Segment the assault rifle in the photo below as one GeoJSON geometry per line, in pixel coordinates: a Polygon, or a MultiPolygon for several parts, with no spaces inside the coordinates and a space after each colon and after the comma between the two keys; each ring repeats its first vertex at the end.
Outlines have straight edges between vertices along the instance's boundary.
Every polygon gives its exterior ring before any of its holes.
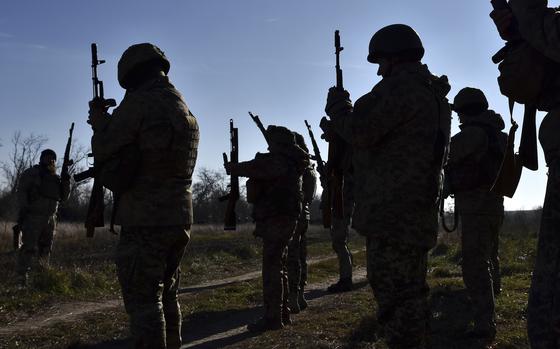
{"type": "Polygon", "coordinates": [[[13,247],[14,251],[17,251],[19,249],[21,242],[21,235],[22,231],[21,230],[21,226],[19,222],[18,223],[12,227],[13,237],[13,247]]]}
{"type": "MultiPolygon", "coordinates": [[[[326,197],[325,202],[323,202],[323,216],[331,215],[338,219],[343,219],[344,215],[343,208],[343,174],[344,170],[343,165],[343,161],[346,149],[344,141],[336,133],[328,136],[329,147],[327,165],[327,174],[329,188],[326,197]]],[[[341,45],[339,30],[336,30],[334,36],[336,63],[335,67],[336,71],[336,88],[340,90],[344,90],[343,83],[343,73],[340,64],[340,52],[344,49],[341,45]]]]}
{"type": "MultiPolygon", "coordinates": [[[[105,207],[104,198],[104,189],[99,178],[99,164],[95,164],[95,154],[88,154],[89,157],[94,157],[94,163],[92,167],[81,173],[74,175],[74,180],[79,182],[92,177],[94,181],[89,200],[88,209],[85,224],[86,232],[86,236],[90,238],[94,236],[95,227],[104,227],[104,211],[105,207]]],[[[100,104],[107,109],[116,106],[116,101],[113,99],[104,99],[104,93],[103,82],[98,78],[97,69],[98,65],[105,63],[105,60],[99,60],[97,54],[97,44],[91,43],[91,54],[92,60],[91,67],[92,71],[93,93],[93,97],[92,102],[100,104]]],[[[90,124],[90,119],[87,123],[90,124]]]]}
{"type": "MultiPolygon", "coordinates": [[[[325,163],[322,159],[319,148],[316,141],[310,125],[307,120],[304,120],[306,126],[308,130],[309,135],[313,148],[314,154],[311,158],[317,162],[317,168],[319,175],[321,185],[323,189],[324,195],[323,193],[324,202],[330,202],[329,191],[329,179],[325,163]]],[[[322,216],[323,226],[326,228],[330,228],[332,224],[332,218],[329,210],[323,209],[322,211],[323,215],[322,216]]]]}
{"type": "Polygon", "coordinates": [[[73,161],[70,157],[70,153],[72,142],[74,126],[74,122],[73,121],[69,130],[69,135],[65,149],[62,167],[61,172],[61,177],[64,178],[69,178],[69,167],[73,165],[73,161]]]}
{"type": "MultiPolygon", "coordinates": [[[[513,113],[515,101],[509,98],[509,107],[511,122],[511,127],[508,136],[508,142],[506,150],[499,173],[492,188],[493,192],[510,197],[514,195],[521,176],[523,166],[531,170],[538,170],[537,140],[536,129],[536,106],[529,104],[525,105],[521,137],[518,153],[514,153],[514,147],[515,133],[518,127],[513,117],[513,113]]],[[[492,57],[492,61],[497,64],[503,61],[511,47],[522,39],[516,39],[513,41],[509,42],[492,57]]],[[[501,10],[510,8],[507,0],[491,0],[491,4],[495,10],[501,10]]],[[[511,26],[508,30],[513,37],[520,38],[517,32],[518,30],[516,21],[513,19],[511,26]]]]}
{"type": "MultiPolygon", "coordinates": [[[[229,231],[235,231],[236,229],[237,218],[235,210],[236,204],[240,197],[239,190],[239,177],[230,173],[226,173],[230,176],[230,185],[229,183],[230,192],[218,200],[223,201],[227,201],[227,205],[224,220],[224,230],[229,231]]],[[[237,164],[238,162],[238,128],[234,127],[233,119],[230,119],[230,163],[237,164]]],[[[223,153],[223,158],[224,164],[228,164],[228,158],[226,153],[223,153]]]]}
{"type": "Polygon", "coordinates": [[[266,130],[260,119],[258,115],[251,114],[253,113],[249,111],[250,112],[248,112],[251,118],[255,123],[263,135],[268,145],[269,144],[270,144],[268,139],[266,130]]]}

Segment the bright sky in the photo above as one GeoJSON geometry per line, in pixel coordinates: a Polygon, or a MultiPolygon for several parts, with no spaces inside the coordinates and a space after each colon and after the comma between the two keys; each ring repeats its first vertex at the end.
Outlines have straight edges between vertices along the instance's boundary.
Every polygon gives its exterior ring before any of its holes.
{"type": "MultiPolygon", "coordinates": [[[[4,146],[0,148],[0,161],[6,159],[11,136],[15,130],[47,135],[50,146],[62,154],[70,122],[76,122],[75,136],[81,144],[88,145],[92,133],[86,123],[87,103],[91,98],[90,59],[90,43],[97,42],[100,57],[108,62],[99,68],[100,78],[105,82],[105,96],[121,100],[124,92],[116,81],[116,65],[121,54],[129,45],[141,42],[151,42],[163,49],[171,62],[170,79],[184,95],[189,106],[198,119],[201,131],[198,167],[221,168],[221,153],[229,149],[228,120],[233,117],[239,129],[240,160],[249,160],[258,151],[267,151],[264,140],[248,116],[247,110],[260,115],[264,125],[272,123],[286,126],[307,136],[303,119],[309,120],[319,138],[318,122],[323,115],[326,92],[335,82],[333,35],[335,28],[340,30],[344,50],[341,57],[345,86],[354,100],[366,93],[379,81],[375,66],[366,61],[368,44],[372,34],[385,25],[396,23],[410,24],[420,35],[426,48],[425,61],[435,75],[447,74],[452,86],[450,100],[464,86],[479,87],[486,93],[492,107],[509,121],[507,100],[500,94],[496,83],[497,69],[489,59],[502,44],[488,16],[490,9],[489,1],[426,0],[422,1],[322,0],[269,0],[203,1],[181,0],[155,1],[148,0],[90,1],[63,0],[51,1],[3,1],[0,13],[0,139],[4,146]]],[[[506,200],[506,209],[529,209],[542,205],[546,183],[546,166],[541,151],[540,168],[536,173],[525,170],[514,200],[506,200]]],[[[326,156],[327,145],[321,142],[322,153],[326,156]]],[[[457,132],[457,118],[453,119],[453,132],[457,132]]]]}

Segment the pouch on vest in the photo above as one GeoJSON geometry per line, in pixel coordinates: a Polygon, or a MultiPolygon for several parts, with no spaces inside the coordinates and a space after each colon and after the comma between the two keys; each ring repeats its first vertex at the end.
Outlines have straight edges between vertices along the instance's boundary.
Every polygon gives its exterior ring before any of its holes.
{"type": "Polygon", "coordinates": [[[107,161],[102,165],[100,179],[103,186],[117,194],[122,194],[128,189],[129,189],[138,171],[141,159],[140,152],[136,144],[131,144],[124,147],[117,156],[107,161]]]}

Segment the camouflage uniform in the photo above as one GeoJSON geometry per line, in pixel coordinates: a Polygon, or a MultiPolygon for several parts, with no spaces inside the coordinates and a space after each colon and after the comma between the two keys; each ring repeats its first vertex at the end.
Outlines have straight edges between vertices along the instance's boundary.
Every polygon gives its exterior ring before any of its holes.
{"type": "Polygon", "coordinates": [[[17,194],[20,214],[19,221],[22,231],[22,244],[18,251],[18,256],[16,270],[19,275],[25,278],[30,268],[34,256],[38,254],[40,260],[47,263],[52,249],[54,233],[56,228],[56,218],[59,202],[68,199],[70,188],[69,178],[61,179],[58,175],[51,173],[44,165],[35,165],[22,173],[17,190],[17,194]]]}
{"type": "Polygon", "coordinates": [[[294,234],[288,246],[288,259],[287,263],[288,271],[290,306],[292,313],[297,313],[301,307],[303,310],[306,306],[304,295],[304,288],[307,282],[307,238],[306,233],[309,225],[310,215],[310,205],[313,200],[315,195],[317,178],[314,167],[310,165],[305,171],[302,177],[302,210],[298,219],[294,234]]]}
{"type": "Polygon", "coordinates": [[[435,245],[438,221],[437,214],[437,202],[442,162],[450,131],[450,111],[445,96],[450,88],[445,77],[439,78],[431,74],[426,66],[417,61],[394,66],[390,74],[382,79],[370,92],[356,101],[353,108],[347,96],[332,96],[330,91],[326,110],[332,121],[334,129],[352,146],[355,186],[354,195],[356,203],[351,226],[367,238],[367,255],[369,280],[378,304],[378,321],[383,327],[387,342],[391,348],[427,348],[429,311],[428,304],[428,287],[426,280],[427,267],[426,263],[428,250],[435,245]]]}
{"type": "MultiPolygon", "coordinates": [[[[536,262],[532,277],[528,308],[528,331],[531,348],[536,349],[558,348],[560,344],[560,284],[557,279],[560,272],[560,236],[559,232],[560,222],[560,139],[557,135],[560,131],[560,79],[556,78],[540,95],[541,99],[538,104],[539,109],[548,112],[541,124],[539,132],[539,140],[544,151],[548,169],[548,182],[544,202],[538,241],[536,262]]],[[[555,9],[547,8],[547,0],[512,0],[510,4],[522,37],[534,47],[556,63],[560,63],[560,23],[560,15],[555,9]]]]}
{"type": "MultiPolygon", "coordinates": [[[[125,160],[127,147],[134,146],[139,152],[139,163],[128,189],[121,194],[116,216],[116,223],[122,226],[116,257],[117,271],[126,310],[129,316],[135,348],[179,348],[181,344],[181,315],[176,293],[179,286],[180,263],[189,240],[192,221],[191,179],[196,161],[199,133],[196,119],[187,106],[181,95],[169,81],[168,76],[162,75],[145,80],[141,85],[128,88],[123,100],[110,116],[92,122],[94,133],[92,147],[96,163],[109,164],[116,160],[125,160]]],[[[151,46],[146,43],[130,47],[123,55],[119,64],[119,70],[128,53],[151,46]]]]}
{"type": "Polygon", "coordinates": [[[353,175],[350,171],[346,170],[343,177],[343,192],[344,218],[342,219],[332,218],[332,224],[330,232],[331,235],[332,247],[337,256],[339,264],[339,280],[349,280],[351,285],[352,275],[352,255],[348,247],[349,235],[349,230],[354,209],[354,186],[353,175]]]}
{"type": "Polygon", "coordinates": [[[289,323],[289,309],[287,305],[288,297],[287,252],[288,244],[294,233],[298,217],[301,213],[302,191],[302,175],[309,164],[308,155],[296,145],[293,133],[284,127],[269,126],[267,133],[269,144],[269,153],[262,154],[258,153],[253,160],[236,164],[231,163],[227,165],[228,172],[238,176],[249,177],[247,188],[248,201],[253,204],[253,218],[256,223],[254,234],[263,238],[263,264],[262,268],[264,316],[254,327],[250,326],[250,330],[260,331],[270,329],[281,328],[285,323],[289,323]]]}
{"type": "Polygon", "coordinates": [[[494,339],[496,330],[493,287],[499,287],[499,267],[497,255],[498,235],[504,216],[503,197],[489,191],[499,170],[507,142],[507,134],[499,131],[504,130],[504,122],[499,115],[488,109],[477,115],[467,116],[460,115],[462,124],[458,127],[462,130],[451,139],[449,159],[446,169],[446,177],[451,177],[451,192],[455,194],[455,207],[460,216],[462,231],[461,239],[462,245],[462,263],[463,279],[472,302],[475,313],[475,326],[474,333],[489,339],[494,339]]]}

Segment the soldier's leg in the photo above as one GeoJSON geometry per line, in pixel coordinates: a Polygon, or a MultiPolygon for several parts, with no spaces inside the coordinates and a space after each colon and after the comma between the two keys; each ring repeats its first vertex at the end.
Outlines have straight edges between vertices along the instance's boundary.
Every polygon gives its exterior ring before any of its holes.
{"type": "Polygon", "coordinates": [[[22,244],[18,252],[16,267],[16,272],[21,278],[25,278],[38,251],[38,247],[37,247],[40,235],[44,225],[43,219],[41,217],[27,216],[22,225],[22,244]]]}
{"type": "MultiPolygon", "coordinates": [[[[281,274],[282,280],[282,322],[286,325],[291,324],[290,313],[289,294],[290,296],[289,283],[289,277],[287,267],[288,243],[287,241],[283,250],[281,259],[282,265],[282,276],[281,274]]],[[[297,306],[297,298],[296,296],[296,304],[297,306]]],[[[297,296],[297,293],[293,295],[297,296]]]]}
{"type": "Polygon", "coordinates": [[[427,251],[423,248],[410,245],[393,243],[371,238],[367,238],[367,254],[369,273],[369,281],[378,305],[377,319],[383,330],[385,339],[390,348],[404,349],[408,348],[423,349],[428,346],[429,338],[429,316],[428,297],[429,289],[426,282],[427,264],[427,251]]]}
{"type": "Polygon", "coordinates": [[[53,216],[48,219],[47,223],[42,230],[39,237],[38,244],[38,254],[40,263],[45,265],[49,265],[50,253],[51,255],[56,225],[56,218],[57,217],[53,216]]]}
{"type": "Polygon", "coordinates": [[[462,269],[464,282],[475,312],[474,319],[475,324],[474,333],[482,338],[492,340],[495,336],[495,310],[492,279],[490,271],[491,267],[490,259],[492,244],[492,233],[493,227],[492,220],[493,216],[473,215],[461,215],[462,233],[461,232],[462,245],[462,269]]]}
{"type": "Polygon", "coordinates": [[[298,313],[300,309],[298,302],[298,293],[301,276],[300,248],[301,240],[301,220],[298,220],[294,234],[288,245],[287,262],[287,269],[289,284],[289,288],[288,286],[290,308],[293,313],[298,313]]]}
{"type": "Polygon", "coordinates": [[[169,230],[176,241],[171,246],[167,259],[167,263],[164,278],[164,288],[162,296],[163,309],[164,313],[166,333],[166,339],[167,349],[179,349],[182,343],[181,332],[182,317],[179,303],[177,297],[180,284],[180,264],[185,252],[190,236],[190,228],[180,227],[174,227],[169,230]]]}
{"type": "Polygon", "coordinates": [[[129,316],[131,332],[135,348],[147,348],[166,349],[165,326],[162,299],[163,279],[166,268],[166,259],[168,248],[160,244],[164,232],[146,228],[137,228],[123,227],[117,248],[116,259],[117,271],[125,308],[129,316]]]}
{"type": "Polygon", "coordinates": [[[304,292],[305,286],[307,283],[308,268],[307,261],[307,232],[309,224],[309,220],[305,220],[305,224],[304,229],[302,229],[300,240],[300,261],[301,271],[300,282],[298,292],[298,303],[301,309],[307,308],[307,302],[305,299],[304,292]]]}
{"type": "Polygon", "coordinates": [[[560,281],[558,277],[560,273],[560,235],[558,231],[560,224],[560,180],[558,168],[560,163],[549,167],[549,174],[538,239],[537,254],[532,276],[527,313],[527,324],[529,340],[532,349],[560,348],[560,281]]]}
{"type": "Polygon", "coordinates": [[[500,269],[499,248],[499,235],[500,231],[503,221],[503,216],[493,216],[492,229],[492,245],[490,263],[491,261],[491,273],[493,285],[494,294],[495,296],[501,293],[501,273],[500,269]]]}
{"type": "MultiPolygon", "coordinates": [[[[331,231],[332,246],[337,256],[339,264],[339,283],[349,287],[351,290],[352,276],[352,257],[347,245],[349,237],[349,230],[348,226],[344,220],[334,219],[334,217],[332,223],[333,225],[331,231]]],[[[336,292],[334,285],[331,286],[332,290],[336,292]]],[[[349,290],[348,287],[344,287],[344,290],[349,290]]]]}

